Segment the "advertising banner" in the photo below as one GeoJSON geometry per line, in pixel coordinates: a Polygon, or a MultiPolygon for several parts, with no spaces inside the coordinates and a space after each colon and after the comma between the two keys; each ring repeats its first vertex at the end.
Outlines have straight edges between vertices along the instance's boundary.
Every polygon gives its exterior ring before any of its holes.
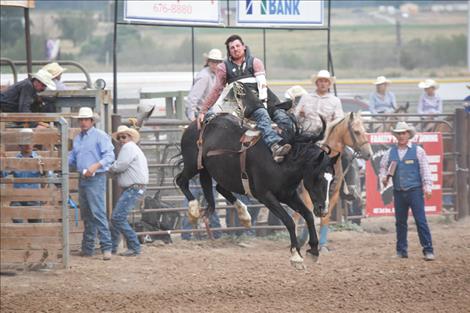
{"type": "MultiPolygon", "coordinates": [[[[390,179],[390,185],[384,188],[378,178],[380,166],[380,162],[384,154],[396,141],[395,137],[390,133],[370,133],[369,138],[373,152],[373,157],[366,164],[366,216],[394,216],[393,193],[393,187],[390,179]]],[[[431,199],[425,201],[425,208],[426,214],[440,214],[442,209],[442,172],[443,150],[442,137],[441,133],[417,133],[411,142],[418,144],[425,150],[428,157],[433,182],[431,199]]]]}
{"type": "Polygon", "coordinates": [[[308,0],[239,0],[237,8],[237,25],[271,27],[275,27],[292,26],[301,27],[324,26],[324,1],[308,0]]]}
{"type": "Polygon", "coordinates": [[[219,4],[219,0],[147,0],[143,1],[131,0],[126,0],[124,10],[124,20],[129,21],[135,21],[159,24],[170,24],[187,25],[202,24],[209,25],[220,24],[219,4]]]}

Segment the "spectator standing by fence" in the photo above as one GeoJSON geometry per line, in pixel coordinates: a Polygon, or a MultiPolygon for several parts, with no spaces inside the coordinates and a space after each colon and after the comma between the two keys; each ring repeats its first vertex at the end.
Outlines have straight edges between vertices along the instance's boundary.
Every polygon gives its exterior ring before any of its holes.
{"type": "Polygon", "coordinates": [[[123,190],[112,213],[111,222],[112,253],[117,253],[118,246],[120,241],[120,236],[122,233],[126,241],[128,249],[119,255],[124,256],[135,256],[140,254],[141,250],[140,243],[136,234],[128,222],[128,215],[133,208],[142,200],[147,185],[149,181],[149,173],[147,160],[143,152],[137,144],[140,139],[140,135],[137,130],[129,128],[124,125],[120,125],[112,137],[122,145],[117,159],[112,165],[110,169],[111,172],[117,174],[119,185],[123,190]]]}
{"type": "Polygon", "coordinates": [[[73,149],[69,154],[69,165],[77,169],[80,175],[79,182],[79,202],[82,218],[84,222],[84,230],[81,251],[82,256],[89,256],[93,255],[95,248],[95,239],[97,231],[104,260],[110,260],[111,256],[112,244],[110,231],[106,214],[105,202],[106,188],[106,172],[115,160],[114,149],[109,135],[102,131],[94,127],[96,117],[91,108],[87,107],[80,108],[78,116],[72,116],[79,120],[81,132],[73,139],[73,149]]]}
{"type": "Polygon", "coordinates": [[[376,91],[371,94],[369,98],[369,109],[372,114],[385,113],[393,113],[397,107],[396,99],[394,93],[388,90],[388,88],[391,83],[385,76],[378,76],[375,82],[373,83],[376,87],[376,91]]]}
{"type": "Polygon", "coordinates": [[[442,114],[443,109],[441,97],[435,92],[439,87],[436,81],[431,79],[427,79],[419,83],[418,86],[420,89],[424,89],[424,91],[420,97],[417,107],[417,114],[442,114]]]}
{"type": "Polygon", "coordinates": [[[393,189],[397,238],[396,249],[397,257],[402,258],[408,258],[407,225],[409,208],[411,208],[417,228],[420,243],[423,249],[424,258],[427,262],[435,259],[434,254],[431,235],[425,215],[424,200],[424,194],[427,199],[431,198],[432,186],[432,179],[428,161],[424,149],[410,142],[415,134],[414,128],[409,126],[406,122],[398,122],[395,129],[392,130],[393,135],[397,138],[397,145],[395,145],[386,152],[381,161],[380,168],[380,178],[384,186],[388,185],[388,181],[391,176],[393,183],[393,189]]]}

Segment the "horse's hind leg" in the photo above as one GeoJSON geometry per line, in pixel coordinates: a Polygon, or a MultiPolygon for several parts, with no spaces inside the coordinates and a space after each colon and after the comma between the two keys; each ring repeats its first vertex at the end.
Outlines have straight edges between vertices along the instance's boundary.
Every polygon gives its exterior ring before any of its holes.
{"type": "Polygon", "coordinates": [[[247,207],[243,202],[238,199],[229,191],[224,188],[219,184],[217,184],[216,189],[219,193],[233,205],[236,207],[238,215],[239,220],[242,225],[248,228],[251,227],[251,216],[248,211],[247,207]]]}

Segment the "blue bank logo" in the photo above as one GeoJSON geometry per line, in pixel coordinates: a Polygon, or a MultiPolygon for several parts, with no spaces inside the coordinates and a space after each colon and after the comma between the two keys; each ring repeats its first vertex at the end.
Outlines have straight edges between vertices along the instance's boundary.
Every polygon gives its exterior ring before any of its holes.
{"type": "Polygon", "coordinates": [[[300,0],[263,0],[255,2],[254,0],[246,0],[246,15],[253,15],[253,12],[255,4],[259,4],[259,12],[263,15],[300,15],[299,6],[300,0]]]}

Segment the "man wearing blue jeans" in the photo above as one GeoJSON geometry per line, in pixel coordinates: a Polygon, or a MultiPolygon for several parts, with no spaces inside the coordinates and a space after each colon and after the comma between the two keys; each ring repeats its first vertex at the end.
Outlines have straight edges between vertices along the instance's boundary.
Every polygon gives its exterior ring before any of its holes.
{"type": "Polygon", "coordinates": [[[100,245],[104,260],[110,260],[112,247],[111,238],[106,212],[105,204],[106,184],[106,172],[115,159],[113,146],[110,137],[104,132],[94,127],[94,122],[96,118],[91,108],[87,107],[80,108],[78,116],[72,116],[78,119],[81,131],[74,139],[73,144],[73,148],[69,155],[69,166],[75,167],[80,174],[79,183],[79,202],[82,218],[84,222],[84,230],[81,249],[81,256],[92,256],[95,249],[95,240],[97,233],[100,241],[100,245]]]}
{"type": "Polygon", "coordinates": [[[142,200],[145,190],[145,188],[149,181],[149,175],[147,159],[142,151],[136,144],[140,139],[140,135],[137,130],[129,128],[122,124],[113,135],[113,138],[119,141],[122,146],[117,159],[110,168],[110,172],[118,174],[118,183],[123,191],[113,211],[111,221],[112,249],[112,253],[117,253],[118,246],[120,241],[120,234],[124,235],[127,245],[127,250],[119,254],[122,256],[136,256],[140,254],[141,248],[137,235],[128,222],[128,215],[133,208],[142,200]]]}
{"type": "Polygon", "coordinates": [[[393,183],[397,239],[396,250],[398,258],[408,258],[407,223],[409,208],[411,208],[417,228],[420,243],[423,249],[424,258],[427,262],[435,259],[433,248],[431,235],[425,215],[424,200],[424,194],[429,200],[432,190],[432,179],[428,161],[424,149],[409,141],[415,134],[414,128],[409,126],[406,122],[398,122],[395,129],[392,130],[393,135],[397,138],[397,144],[386,152],[381,161],[380,175],[383,185],[387,186],[389,178],[392,177],[393,183]]]}

